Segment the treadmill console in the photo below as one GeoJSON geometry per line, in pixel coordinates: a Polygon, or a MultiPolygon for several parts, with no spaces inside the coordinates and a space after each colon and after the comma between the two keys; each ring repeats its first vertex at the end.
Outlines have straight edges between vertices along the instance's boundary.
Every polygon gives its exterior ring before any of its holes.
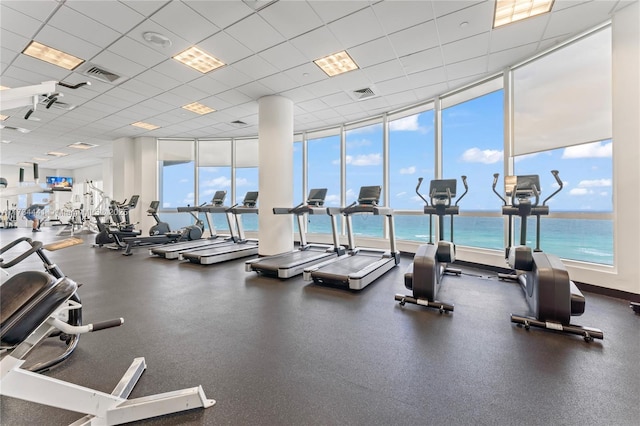
{"type": "Polygon", "coordinates": [[[358,198],[358,205],[378,205],[380,200],[381,192],[381,186],[362,186],[358,198]]]}
{"type": "Polygon", "coordinates": [[[245,196],[244,200],[243,201],[243,206],[246,207],[256,207],[258,198],[258,191],[249,191],[245,196]]]}
{"type": "Polygon", "coordinates": [[[320,207],[324,205],[325,197],[326,199],[327,189],[325,188],[321,188],[315,189],[310,190],[307,202],[308,205],[316,207],[320,207]]]}
{"type": "Polygon", "coordinates": [[[525,199],[541,194],[539,175],[520,175],[518,176],[505,176],[505,194],[509,197],[514,197],[518,199],[525,199]],[[515,188],[515,194],[514,193],[515,188]]]}
{"type": "Polygon", "coordinates": [[[214,206],[222,206],[224,202],[227,192],[223,190],[221,191],[216,191],[212,199],[211,204],[214,206]]]}

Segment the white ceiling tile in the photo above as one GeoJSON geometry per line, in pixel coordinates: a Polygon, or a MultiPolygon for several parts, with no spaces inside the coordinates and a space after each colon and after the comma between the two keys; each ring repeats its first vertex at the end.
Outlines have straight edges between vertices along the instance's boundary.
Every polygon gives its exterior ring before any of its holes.
{"type": "Polygon", "coordinates": [[[360,68],[364,68],[373,65],[388,61],[396,58],[396,54],[388,38],[386,37],[382,37],[349,49],[348,53],[360,68]]]}
{"type": "Polygon", "coordinates": [[[140,42],[134,40],[128,37],[123,37],[108,48],[108,51],[124,57],[129,57],[135,62],[146,67],[152,67],[161,62],[169,58],[169,56],[158,53],[157,51],[140,42]]]}
{"type": "Polygon", "coordinates": [[[415,53],[410,55],[404,56],[400,59],[406,74],[411,74],[420,71],[442,66],[443,64],[442,49],[438,47],[415,53]]]}
{"type": "MultiPolygon", "coordinates": [[[[205,74],[181,63],[174,59],[169,59],[155,66],[153,70],[166,75],[180,82],[185,83],[196,79],[205,74]]],[[[217,70],[213,70],[209,72],[214,72],[217,70]]]]}
{"type": "Polygon", "coordinates": [[[176,87],[181,85],[181,82],[165,74],[158,72],[154,69],[149,69],[135,77],[136,79],[145,83],[156,87],[166,91],[170,90],[176,87]]]}
{"type": "Polygon", "coordinates": [[[280,43],[286,39],[267,23],[261,16],[254,14],[225,29],[225,32],[256,53],[280,43]]]}
{"type": "Polygon", "coordinates": [[[200,97],[205,97],[209,96],[228,90],[230,87],[224,84],[212,75],[205,75],[188,83],[188,87],[189,86],[201,92],[202,96],[200,97]]]}
{"type": "Polygon", "coordinates": [[[488,57],[486,56],[476,58],[462,61],[452,64],[446,66],[447,79],[454,80],[465,78],[482,74],[487,72],[488,66],[488,57]]]}
{"type": "Polygon", "coordinates": [[[232,64],[241,59],[252,55],[253,53],[250,49],[239,42],[229,35],[224,32],[219,32],[198,44],[202,48],[215,57],[227,64],[232,64]]]}
{"type": "Polygon", "coordinates": [[[263,58],[282,71],[298,66],[309,61],[295,48],[295,47],[288,42],[284,42],[278,45],[260,52],[259,56],[263,58]]]}
{"type": "MultiPolygon", "coordinates": [[[[189,98],[189,96],[183,94],[178,90],[173,90],[175,91],[170,91],[159,94],[152,99],[158,102],[162,102],[163,104],[172,106],[174,108],[180,108],[185,105],[194,102],[194,99],[189,98]]],[[[167,111],[163,110],[162,112],[167,111]]]]}
{"type": "Polygon", "coordinates": [[[30,84],[38,84],[45,81],[49,81],[53,80],[58,81],[63,80],[65,76],[69,74],[69,71],[55,65],[21,54],[14,61],[11,68],[4,74],[11,77],[21,78],[21,75],[24,75],[24,79],[30,81],[30,84]],[[37,70],[38,73],[32,72],[29,70],[37,70]]]}
{"type": "Polygon", "coordinates": [[[259,13],[272,27],[282,34],[285,38],[289,39],[316,28],[323,24],[322,20],[318,16],[308,3],[301,1],[290,2],[277,2],[262,10],[259,13]]]}
{"type": "Polygon", "coordinates": [[[305,101],[311,99],[315,97],[311,92],[303,87],[297,87],[299,88],[292,89],[285,92],[281,93],[281,95],[291,100],[295,103],[305,101]]]}
{"type": "Polygon", "coordinates": [[[0,5],[0,24],[3,30],[9,31],[32,40],[36,33],[42,24],[43,23],[38,20],[23,14],[13,9],[6,7],[3,1],[0,5]]]}
{"type": "Polygon", "coordinates": [[[155,50],[161,54],[171,57],[177,55],[193,45],[193,44],[159,24],[151,20],[146,20],[127,33],[127,36],[133,40],[142,43],[147,47],[155,50]],[[171,45],[166,47],[149,43],[145,41],[143,35],[146,32],[153,32],[161,34],[170,39],[171,45]]]}
{"type": "Polygon", "coordinates": [[[503,50],[489,55],[488,70],[490,72],[495,72],[503,69],[508,66],[514,65],[520,61],[532,56],[536,49],[537,43],[530,43],[530,44],[513,48],[514,49],[503,50]]]}
{"type": "Polygon", "coordinates": [[[360,0],[345,0],[337,1],[315,0],[307,1],[325,23],[329,23],[341,17],[362,9],[368,7],[368,3],[360,0]]]}
{"type": "Polygon", "coordinates": [[[322,27],[302,35],[290,40],[293,45],[294,46],[311,61],[345,50],[346,47],[338,41],[326,27],[322,27]]]}
{"type": "Polygon", "coordinates": [[[240,70],[232,66],[226,66],[215,70],[210,73],[211,78],[213,78],[230,88],[238,87],[251,81],[251,77],[250,77],[240,70]]]}
{"type": "Polygon", "coordinates": [[[261,84],[270,89],[275,93],[279,93],[298,87],[299,85],[296,81],[292,80],[283,73],[277,73],[272,75],[265,78],[258,80],[261,84]]]}
{"type": "Polygon", "coordinates": [[[179,34],[184,39],[193,44],[197,43],[208,37],[219,30],[216,26],[196,12],[191,8],[179,1],[172,1],[152,16],[151,19],[175,34],[179,34]]]}
{"type": "Polygon", "coordinates": [[[484,2],[462,10],[436,19],[440,43],[445,44],[458,40],[474,36],[478,34],[487,32],[492,29],[494,6],[493,2],[484,2]]]}
{"type": "Polygon", "coordinates": [[[58,29],[98,46],[108,45],[120,37],[120,33],[100,23],[100,22],[90,18],[68,7],[62,7],[49,21],[50,25],[58,29]]]}
{"type": "Polygon", "coordinates": [[[120,84],[119,88],[137,93],[149,97],[153,97],[165,91],[160,88],[151,85],[137,79],[130,79],[120,84]]]}
{"type": "MultiPolygon", "coordinates": [[[[446,75],[444,67],[440,67],[429,70],[423,71],[416,73],[408,75],[408,78],[410,82],[412,87],[418,87],[429,86],[446,82],[446,75]]],[[[380,88],[383,83],[376,83],[376,87],[380,88]]]]}
{"type": "Polygon", "coordinates": [[[434,10],[435,16],[438,17],[462,10],[473,6],[479,3],[494,3],[492,2],[488,2],[485,0],[447,0],[445,1],[436,1],[432,2],[434,10]]]}
{"type": "MultiPolygon", "coordinates": [[[[334,108],[337,106],[348,104],[354,101],[345,91],[340,91],[326,96],[321,97],[320,99],[324,103],[330,107],[334,108]]],[[[328,117],[323,117],[326,118],[328,117]]]]}
{"type": "Polygon", "coordinates": [[[253,100],[257,100],[256,101],[262,97],[275,94],[275,92],[271,89],[266,87],[258,82],[252,82],[245,85],[239,87],[236,89],[246,95],[253,100]]]}
{"type": "Polygon", "coordinates": [[[219,98],[233,105],[236,105],[247,102],[252,101],[252,99],[246,95],[236,89],[232,89],[221,93],[216,96],[219,98]]]}
{"type": "Polygon", "coordinates": [[[371,5],[381,24],[387,33],[391,33],[434,19],[433,10],[430,2],[424,1],[395,1],[391,2],[381,2],[371,5]]]}
{"type": "Polygon", "coordinates": [[[235,63],[233,67],[242,71],[253,79],[257,80],[273,74],[277,73],[279,70],[264,59],[257,55],[253,55],[235,63]]]}
{"type": "Polygon", "coordinates": [[[101,51],[101,48],[80,38],[67,33],[51,26],[47,26],[40,31],[35,39],[37,41],[50,47],[52,47],[82,59],[89,60],[101,51]]]}
{"type": "Polygon", "coordinates": [[[144,16],[130,8],[119,2],[111,1],[69,1],[65,3],[64,7],[69,7],[119,32],[123,34],[130,30],[144,19],[144,16]]]}
{"type": "Polygon", "coordinates": [[[489,32],[468,38],[450,43],[442,46],[442,53],[444,61],[447,64],[458,62],[462,60],[479,56],[483,56],[488,54],[489,46],[489,32]]]}
{"type": "Polygon", "coordinates": [[[571,32],[579,32],[587,30],[596,25],[602,22],[602,17],[608,15],[611,10],[612,6],[611,2],[605,1],[591,1],[593,2],[584,3],[552,13],[548,24],[544,33],[544,38],[549,38],[559,36],[571,32]]]}
{"type": "MultiPolygon", "coordinates": [[[[54,10],[58,7],[58,3],[53,2],[49,0],[32,0],[28,1],[20,0],[3,0],[2,5],[20,12],[23,14],[43,22],[47,19],[54,10]]],[[[2,26],[4,29],[5,24],[4,19],[2,19],[2,26]]],[[[2,7],[2,15],[4,15],[5,11],[2,7]]]]}
{"type": "Polygon", "coordinates": [[[374,39],[381,37],[385,34],[376,16],[371,8],[367,8],[330,23],[328,26],[331,31],[342,44],[348,49],[374,39]]]}
{"type": "Polygon", "coordinates": [[[403,64],[398,60],[393,60],[383,63],[379,64],[365,68],[364,71],[372,82],[384,81],[398,76],[404,74],[403,64]]]}
{"type": "Polygon", "coordinates": [[[170,3],[173,0],[148,0],[140,1],[118,0],[122,3],[128,7],[147,17],[151,15],[166,4],[170,3]]]}
{"type": "Polygon", "coordinates": [[[0,59],[1,57],[3,62],[9,63],[13,58],[17,54],[21,53],[31,40],[31,39],[25,37],[12,32],[5,30],[3,27],[0,31],[0,38],[2,41],[2,55],[0,55],[0,59]]]}
{"type": "Polygon", "coordinates": [[[410,90],[402,92],[395,93],[385,96],[385,97],[391,109],[396,109],[417,103],[421,99],[429,99],[427,98],[418,98],[413,90],[410,90]]]}
{"type": "Polygon", "coordinates": [[[312,112],[327,109],[328,105],[320,99],[312,99],[310,100],[301,102],[296,105],[300,108],[305,112],[312,112]]]}
{"type": "Polygon", "coordinates": [[[195,10],[208,20],[223,29],[238,21],[254,12],[255,11],[240,1],[212,1],[193,0],[183,2],[195,10]]]}
{"type": "Polygon", "coordinates": [[[408,78],[404,76],[381,82],[375,84],[377,94],[378,93],[384,95],[397,92],[402,92],[413,88],[412,82],[408,78]]]}
{"type": "Polygon", "coordinates": [[[301,85],[309,84],[317,81],[324,80],[329,78],[314,62],[308,62],[304,64],[287,70],[284,74],[301,85]]]}
{"type": "Polygon", "coordinates": [[[128,77],[132,77],[145,71],[145,67],[115,53],[106,50],[95,56],[91,61],[93,64],[101,66],[119,75],[123,75],[128,77]]]}
{"type": "Polygon", "coordinates": [[[503,50],[514,48],[518,46],[540,41],[542,37],[545,28],[551,15],[542,15],[519,22],[515,25],[507,25],[491,30],[490,52],[497,52],[503,50]]]}
{"type": "Polygon", "coordinates": [[[438,35],[434,21],[430,21],[389,35],[390,40],[396,53],[400,57],[434,47],[438,46],[438,35]]]}

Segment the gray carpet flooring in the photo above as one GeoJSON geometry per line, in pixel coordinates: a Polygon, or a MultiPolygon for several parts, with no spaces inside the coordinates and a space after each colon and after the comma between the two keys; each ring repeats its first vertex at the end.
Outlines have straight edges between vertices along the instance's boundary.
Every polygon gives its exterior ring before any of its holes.
{"type": "MultiPolygon", "coordinates": [[[[284,281],[245,272],[243,259],[205,266],[151,257],[141,248],[130,258],[105,248],[92,248],[90,235],[85,244],[49,254],[68,276],[83,284],[79,291],[85,323],[124,316],[124,326],[81,336],[78,348],[68,361],[45,374],[110,393],[135,356],[145,356],[148,367],[130,397],[138,397],[202,384],[207,397],[217,400],[216,406],[149,420],[141,424],[176,425],[504,425],[638,425],[640,417],[640,316],[633,313],[627,301],[587,292],[586,314],[573,318],[576,324],[603,329],[605,340],[588,343],[579,337],[532,328],[528,331],[510,323],[510,313],[527,314],[527,306],[519,285],[499,281],[491,271],[463,268],[463,277],[446,277],[438,299],[455,304],[455,311],[448,314],[413,305],[400,306],[394,299],[395,293],[406,293],[402,276],[411,258],[404,255],[400,265],[360,292],[317,286],[297,277],[284,281]]],[[[63,425],[79,419],[79,414],[2,397],[0,416],[1,425],[63,425]]],[[[0,230],[2,246],[29,230],[0,230]]],[[[57,239],[56,228],[46,228],[36,236],[46,242],[57,239]]],[[[36,257],[14,269],[41,269],[36,257]]]]}

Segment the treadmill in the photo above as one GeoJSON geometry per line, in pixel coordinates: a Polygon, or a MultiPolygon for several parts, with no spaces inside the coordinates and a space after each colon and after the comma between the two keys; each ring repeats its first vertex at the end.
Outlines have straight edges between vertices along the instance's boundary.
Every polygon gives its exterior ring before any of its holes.
{"type": "Polygon", "coordinates": [[[254,271],[259,274],[286,279],[301,274],[306,268],[335,256],[345,254],[344,248],[340,246],[336,238],[333,246],[314,244],[308,244],[305,230],[305,221],[306,215],[312,215],[327,214],[326,208],[323,207],[327,189],[311,189],[306,202],[292,208],[273,208],[273,213],[295,215],[297,219],[300,238],[300,242],[298,250],[247,261],[244,268],[248,272],[254,271]]]}
{"type": "MultiPolygon", "coordinates": [[[[346,254],[340,256],[304,269],[303,274],[304,280],[313,282],[317,284],[335,286],[352,290],[361,290],[398,264],[400,260],[400,253],[396,248],[393,214],[393,209],[378,206],[381,192],[381,186],[365,186],[360,189],[358,201],[344,208],[327,208],[327,213],[333,217],[341,214],[345,216],[348,236],[348,249],[346,254]],[[355,246],[351,216],[354,214],[369,214],[386,216],[388,223],[390,247],[390,251],[368,248],[360,248],[355,246]]],[[[337,230],[336,221],[332,218],[334,240],[337,239],[337,230]]]]}
{"type": "Polygon", "coordinates": [[[242,223],[242,214],[254,213],[258,213],[257,201],[258,197],[258,191],[249,191],[245,196],[242,205],[235,205],[226,210],[235,217],[235,222],[237,235],[233,235],[233,228],[231,225],[232,238],[226,242],[210,247],[199,249],[195,249],[181,252],[179,256],[179,260],[187,260],[191,262],[205,265],[218,263],[234,259],[251,256],[258,254],[258,240],[246,240],[242,223]]]}
{"type": "Polygon", "coordinates": [[[216,191],[212,199],[211,204],[197,207],[178,207],[179,212],[188,212],[195,216],[192,211],[204,212],[209,226],[210,234],[209,238],[181,242],[150,249],[149,254],[153,256],[158,256],[162,258],[171,260],[178,259],[181,252],[191,250],[210,247],[228,241],[227,239],[219,238],[213,222],[209,215],[213,213],[225,213],[230,230],[232,226],[231,214],[227,212],[229,207],[223,205],[227,191],[216,191]]]}

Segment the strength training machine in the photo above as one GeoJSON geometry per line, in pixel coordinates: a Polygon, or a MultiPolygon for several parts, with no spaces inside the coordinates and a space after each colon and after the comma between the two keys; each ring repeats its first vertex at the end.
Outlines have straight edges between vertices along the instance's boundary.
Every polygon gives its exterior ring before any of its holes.
{"type": "Polygon", "coordinates": [[[11,260],[6,262],[0,258],[1,269],[11,268],[35,253],[43,261],[44,271],[25,271],[12,276],[0,286],[0,310],[1,314],[0,331],[0,394],[6,396],[84,414],[74,425],[116,425],[198,408],[206,408],[215,404],[215,400],[207,399],[201,386],[128,400],[128,396],[146,368],[144,357],[136,358],[111,394],[81,386],[38,373],[53,367],[69,357],[76,347],[80,334],[120,326],[123,322],[122,318],[82,326],[82,307],[77,292],[78,284],[66,276],[57,265],[51,262],[44,250],[52,251],[82,243],[82,239],[72,238],[46,245],[23,237],[12,242],[0,249],[0,255],[23,242],[29,244],[30,248],[11,260]],[[58,337],[66,343],[66,350],[60,355],[50,360],[34,365],[29,369],[24,368],[28,356],[34,348],[50,337],[58,337]]]}

